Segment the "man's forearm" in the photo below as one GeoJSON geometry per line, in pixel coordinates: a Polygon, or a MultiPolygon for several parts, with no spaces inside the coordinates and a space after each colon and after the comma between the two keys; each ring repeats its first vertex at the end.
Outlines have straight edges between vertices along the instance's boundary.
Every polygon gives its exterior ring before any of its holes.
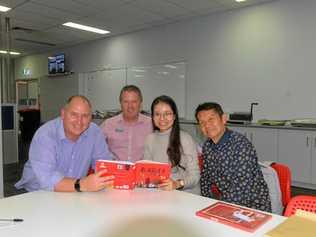
{"type": "Polygon", "coordinates": [[[70,178],[64,178],[56,184],[54,188],[54,191],[57,192],[72,192],[76,191],[74,187],[74,182],[75,184],[76,179],[70,178]]]}

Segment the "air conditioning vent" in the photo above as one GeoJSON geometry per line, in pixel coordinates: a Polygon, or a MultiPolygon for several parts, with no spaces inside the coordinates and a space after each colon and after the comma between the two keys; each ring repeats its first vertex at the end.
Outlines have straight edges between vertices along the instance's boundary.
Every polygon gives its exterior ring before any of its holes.
{"type": "Polygon", "coordinates": [[[20,38],[15,38],[16,41],[26,42],[29,43],[41,45],[52,46],[56,46],[56,45],[55,43],[51,43],[47,42],[39,41],[32,40],[20,38]]]}
{"type": "Polygon", "coordinates": [[[23,31],[28,33],[32,33],[38,31],[33,29],[27,28],[17,26],[15,27],[10,28],[14,31],[23,31]]]}

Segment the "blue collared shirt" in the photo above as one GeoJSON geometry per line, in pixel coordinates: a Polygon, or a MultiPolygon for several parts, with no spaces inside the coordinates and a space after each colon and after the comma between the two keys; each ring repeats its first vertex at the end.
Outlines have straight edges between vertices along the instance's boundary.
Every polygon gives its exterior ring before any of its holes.
{"type": "Polygon", "coordinates": [[[21,180],[15,184],[15,188],[24,188],[29,191],[33,191],[41,189],[46,190],[53,191],[56,184],[66,177],[71,178],[81,178],[87,175],[88,170],[90,166],[95,167],[95,161],[99,159],[112,159],[112,155],[109,151],[103,135],[99,127],[93,123],[90,124],[87,130],[82,133],[78,140],[74,142],[70,140],[65,136],[63,123],[60,117],[43,124],[35,134],[32,140],[29,153],[29,159],[25,164],[21,180]]]}

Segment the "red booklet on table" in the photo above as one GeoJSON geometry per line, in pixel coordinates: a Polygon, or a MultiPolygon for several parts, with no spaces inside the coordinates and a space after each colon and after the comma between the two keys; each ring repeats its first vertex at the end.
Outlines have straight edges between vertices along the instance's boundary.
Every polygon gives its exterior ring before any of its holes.
{"type": "Polygon", "coordinates": [[[148,188],[156,187],[163,181],[169,179],[171,170],[170,164],[146,160],[141,160],[134,163],[127,161],[117,161],[101,160],[97,160],[96,163],[96,171],[107,169],[105,176],[114,175],[114,188],[121,189],[132,189],[136,186],[143,187],[150,187],[148,188]]]}
{"type": "Polygon", "coordinates": [[[216,202],[216,203],[196,212],[196,215],[202,217],[218,222],[237,228],[250,232],[253,232],[270,219],[272,218],[272,215],[268,214],[252,209],[248,209],[240,206],[236,206],[226,203],[220,202],[216,202]]]}

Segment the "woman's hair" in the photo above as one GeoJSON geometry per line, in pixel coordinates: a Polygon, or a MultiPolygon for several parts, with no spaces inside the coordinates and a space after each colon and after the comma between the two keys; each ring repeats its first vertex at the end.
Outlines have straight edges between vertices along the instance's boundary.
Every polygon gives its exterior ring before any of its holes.
{"type": "Polygon", "coordinates": [[[183,150],[180,139],[180,129],[178,111],[177,107],[174,101],[171,97],[164,95],[163,95],[154,99],[151,106],[152,122],[154,130],[159,130],[159,128],[155,125],[154,118],[154,109],[157,104],[162,103],[169,105],[173,112],[174,118],[175,118],[172,126],[169,138],[169,142],[167,150],[167,154],[171,163],[173,168],[174,167],[179,166],[180,168],[185,169],[184,167],[180,165],[181,158],[181,154],[183,150]]]}

